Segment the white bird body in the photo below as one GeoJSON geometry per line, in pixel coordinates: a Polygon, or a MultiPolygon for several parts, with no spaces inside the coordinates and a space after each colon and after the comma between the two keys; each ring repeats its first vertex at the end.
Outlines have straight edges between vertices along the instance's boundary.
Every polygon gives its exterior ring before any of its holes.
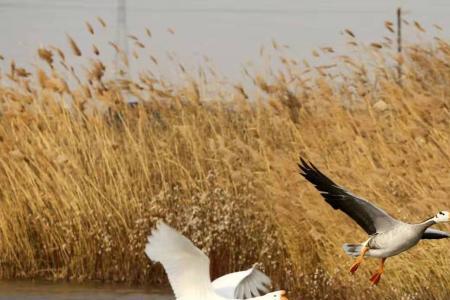
{"type": "Polygon", "coordinates": [[[368,245],[369,249],[366,255],[370,257],[385,258],[397,255],[415,246],[420,241],[424,231],[425,231],[426,227],[419,226],[415,224],[399,223],[396,227],[386,232],[377,234],[370,239],[368,245]]]}
{"type": "MultiPolygon", "coordinates": [[[[238,300],[235,296],[237,291],[243,291],[243,295],[259,295],[258,290],[265,290],[257,287],[265,287],[267,276],[260,277],[260,271],[255,272],[253,268],[246,271],[229,274],[216,280],[215,283],[211,283],[209,266],[210,266],[209,258],[188,239],[164,223],[160,222],[149,238],[145,250],[146,255],[152,260],[156,262],[160,262],[164,267],[177,300],[238,300]],[[263,282],[259,281],[262,277],[263,282]]],[[[285,291],[279,291],[260,296],[249,299],[257,300],[288,300],[284,297],[285,291]]]]}

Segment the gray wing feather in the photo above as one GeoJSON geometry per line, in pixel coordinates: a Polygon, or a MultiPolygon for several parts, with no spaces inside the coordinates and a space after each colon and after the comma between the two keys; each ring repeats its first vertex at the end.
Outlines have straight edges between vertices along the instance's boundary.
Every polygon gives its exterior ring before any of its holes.
{"type": "Polygon", "coordinates": [[[334,209],[338,209],[342,211],[350,217],[370,235],[387,231],[401,223],[401,222],[393,218],[384,211],[360,197],[354,195],[335,183],[315,167],[312,163],[308,163],[300,157],[301,162],[298,165],[300,169],[300,174],[315,186],[327,203],[331,205],[334,209]]]}
{"type": "Polygon", "coordinates": [[[427,229],[426,229],[422,236],[422,239],[437,239],[450,238],[450,233],[434,229],[430,228],[429,228],[427,229]]]}
{"type": "Polygon", "coordinates": [[[243,279],[241,283],[236,287],[235,294],[236,299],[245,299],[254,297],[259,296],[268,292],[269,290],[267,287],[271,285],[271,281],[269,277],[262,272],[255,268],[253,268],[251,274],[244,279],[243,279]]]}

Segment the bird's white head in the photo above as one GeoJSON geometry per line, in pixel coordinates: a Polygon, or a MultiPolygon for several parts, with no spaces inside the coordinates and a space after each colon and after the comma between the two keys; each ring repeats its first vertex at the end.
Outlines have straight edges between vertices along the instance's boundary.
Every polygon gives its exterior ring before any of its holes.
{"type": "Polygon", "coordinates": [[[287,296],[286,298],[286,292],[283,290],[279,290],[281,291],[277,291],[266,294],[262,297],[261,298],[265,300],[288,300],[287,296]]]}
{"type": "Polygon", "coordinates": [[[435,221],[437,223],[449,222],[450,220],[449,212],[445,211],[440,211],[437,215],[433,217],[433,221],[435,221]]]}

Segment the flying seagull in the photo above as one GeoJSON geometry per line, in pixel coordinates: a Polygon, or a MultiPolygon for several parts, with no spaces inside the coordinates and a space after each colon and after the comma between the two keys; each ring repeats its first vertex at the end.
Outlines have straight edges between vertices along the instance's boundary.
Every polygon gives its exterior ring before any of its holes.
{"type": "Polygon", "coordinates": [[[148,238],[148,242],[145,249],[145,253],[151,260],[162,264],[168,276],[171,285],[177,300],[223,300],[242,299],[265,300],[288,300],[283,290],[270,293],[267,294],[271,281],[265,274],[253,267],[248,270],[229,274],[221,277],[212,282],[210,279],[210,265],[209,258],[188,239],[174,229],[162,222],[159,222],[156,228],[148,238]]]}
{"type": "Polygon", "coordinates": [[[379,268],[372,276],[370,280],[374,286],[378,284],[384,271],[384,264],[387,258],[401,253],[416,245],[422,239],[441,239],[450,237],[449,233],[429,228],[429,227],[438,223],[449,222],[449,213],[446,211],[440,211],[435,216],[417,224],[408,224],[393,218],[384,211],[364,199],[353,194],[335,183],[315,167],[312,163],[300,158],[299,166],[301,175],[315,186],[315,187],[321,194],[325,201],[335,209],[339,209],[353,219],[360,227],[366,231],[369,237],[365,242],[358,244],[344,244],[343,248],[346,254],[357,257],[355,261],[351,267],[350,272],[354,274],[362,262],[365,256],[379,258],[382,260],[379,268]]]}

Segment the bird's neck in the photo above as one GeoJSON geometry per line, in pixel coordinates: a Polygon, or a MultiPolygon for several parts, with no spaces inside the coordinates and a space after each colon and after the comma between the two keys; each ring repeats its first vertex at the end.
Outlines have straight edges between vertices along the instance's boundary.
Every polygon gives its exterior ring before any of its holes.
{"type": "Polygon", "coordinates": [[[433,219],[435,218],[431,218],[427,220],[426,220],[423,222],[418,224],[418,226],[420,226],[424,231],[431,226],[437,224],[435,220],[433,219]]]}

